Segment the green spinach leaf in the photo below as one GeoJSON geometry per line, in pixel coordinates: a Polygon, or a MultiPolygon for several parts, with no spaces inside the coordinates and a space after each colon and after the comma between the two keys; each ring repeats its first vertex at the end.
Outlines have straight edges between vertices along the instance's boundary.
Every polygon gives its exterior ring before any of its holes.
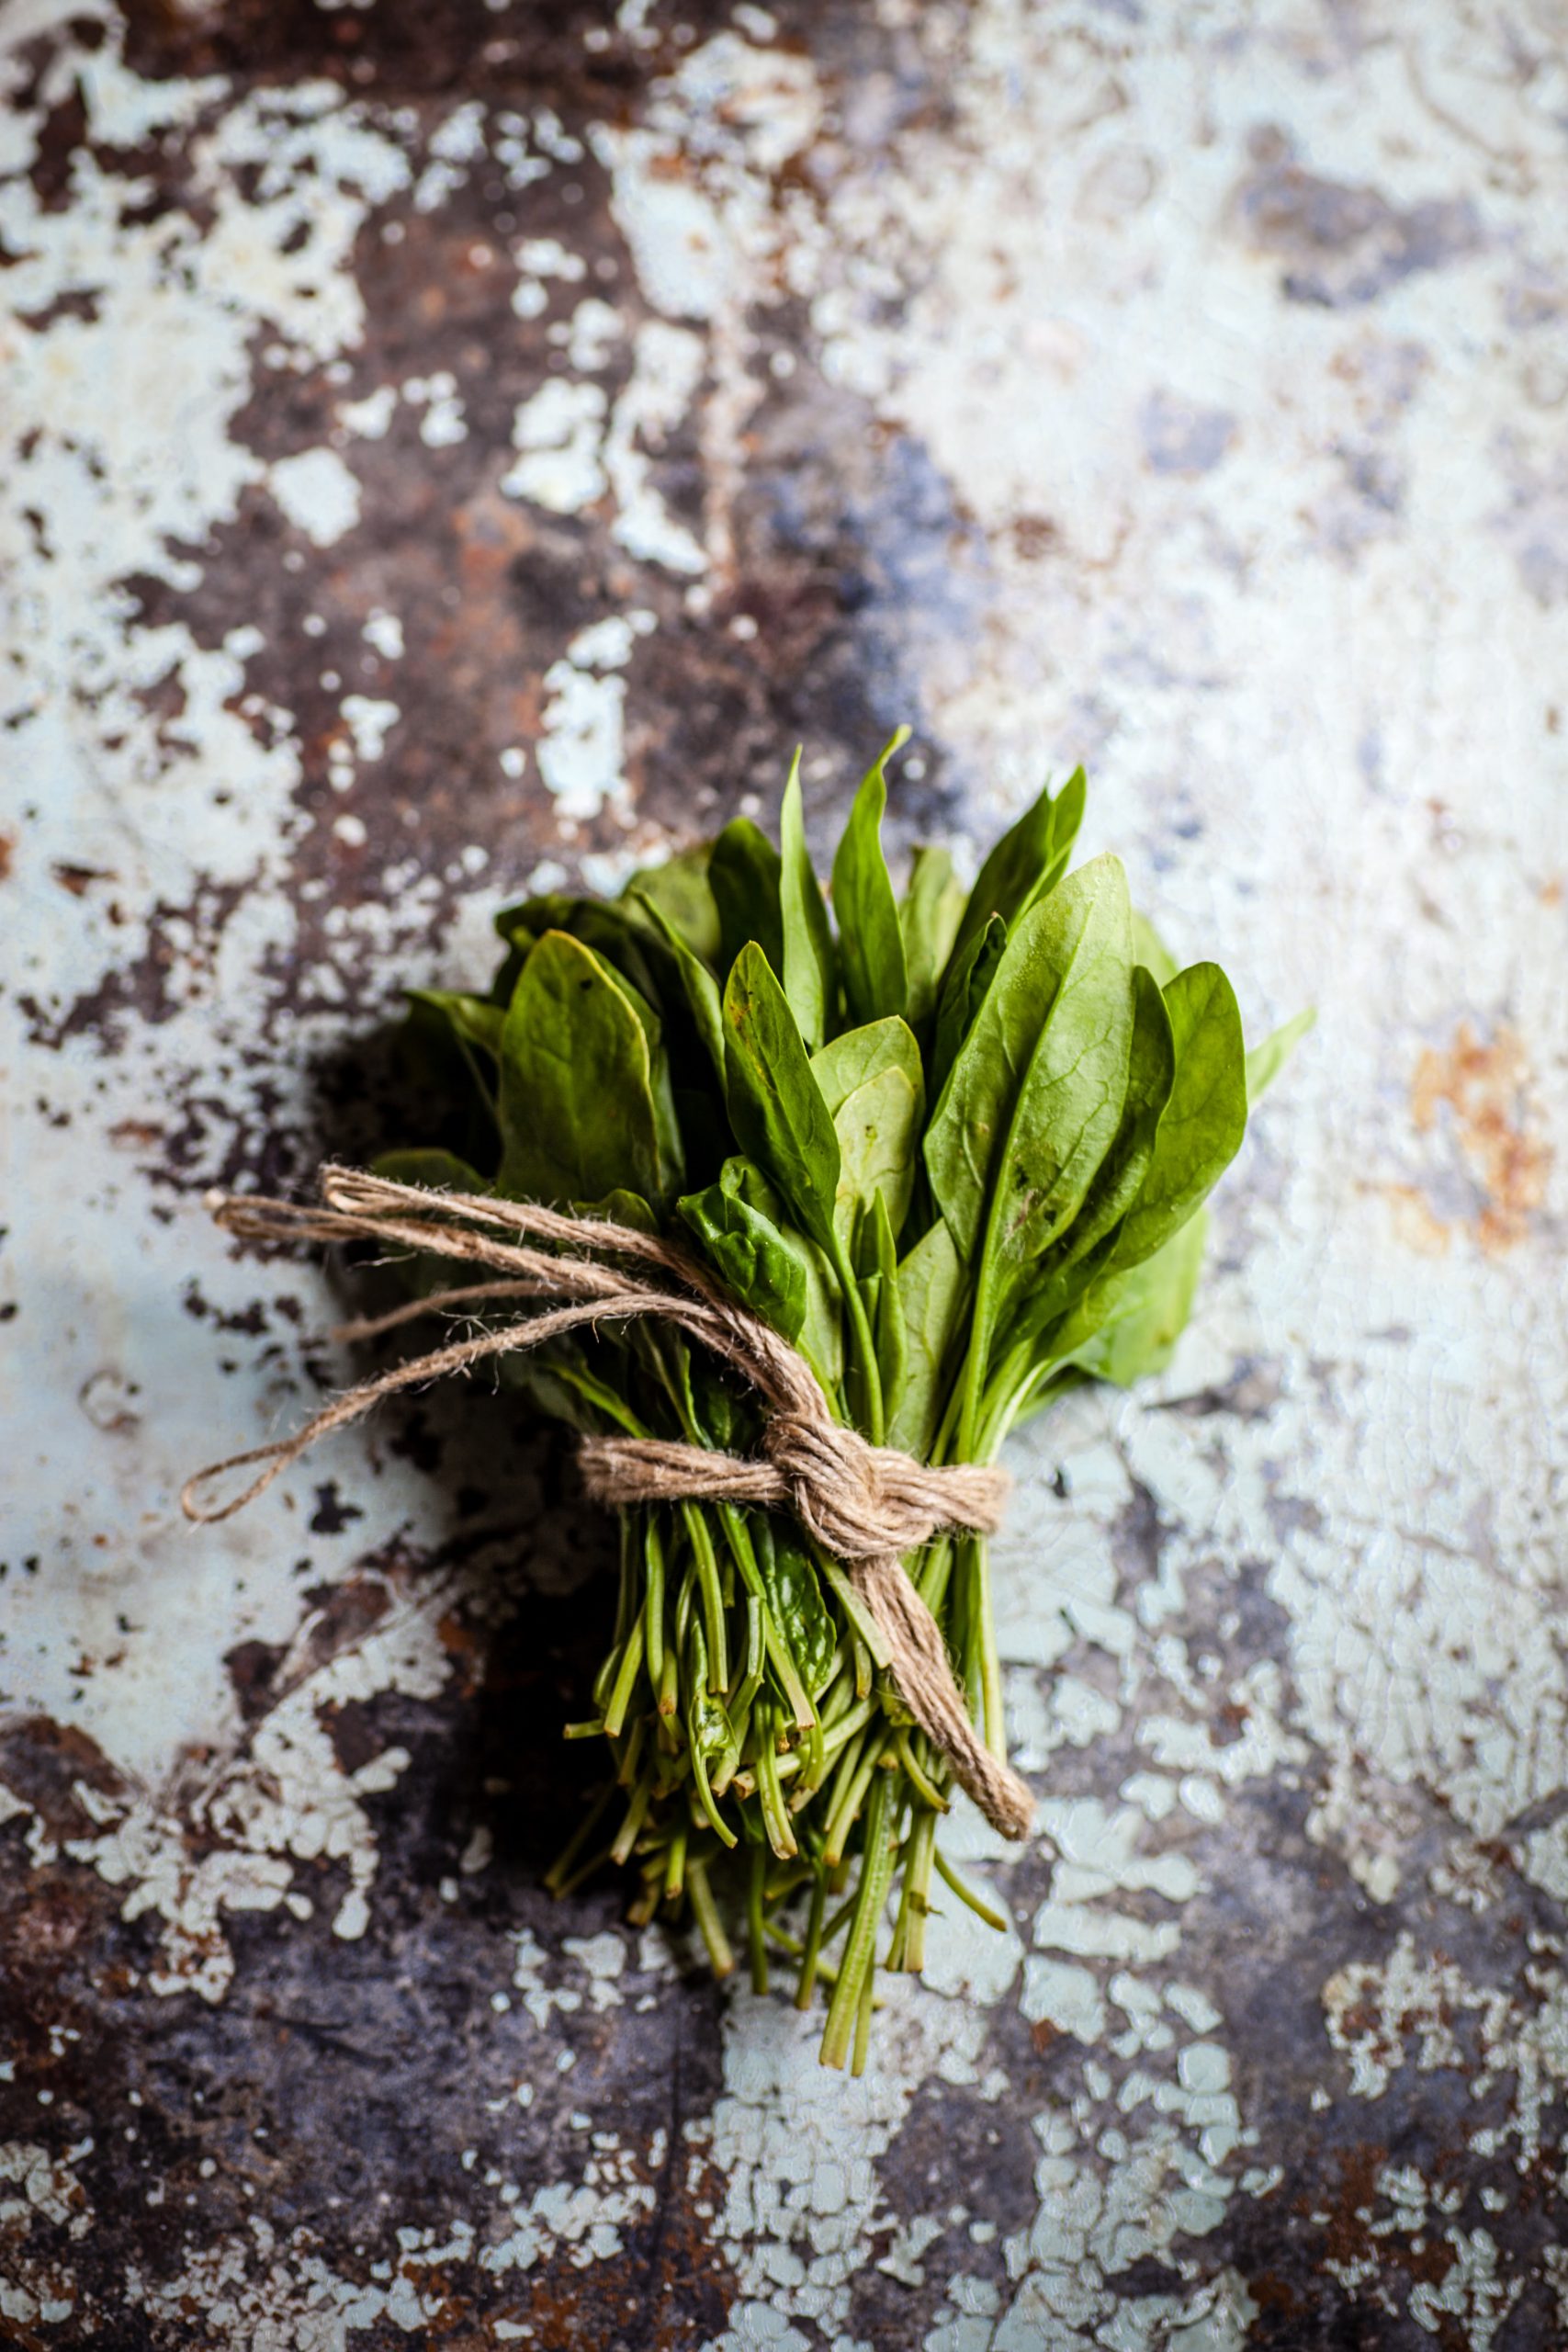
{"type": "Polygon", "coordinates": [[[926,1134],[925,1158],[934,1196],[965,1260],[986,1254],[982,1281],[1015,1282],[1074,1215],[1116,1130],[1125,1089],[1133,1012],[1126,883],[1119,860],[1097,858],[1027,913],[1011,935],[980,1012],[956,1059],[926,1134]]]}
{"type": "Polygon", "coordinates": [[[835,1246],[833,1216],[840,1164],[838,1138],[789,1005],[759,942],[748,942],[730,971],[724,1001],[727,1095],[731,1126],[745,1153],[760,1163],[783,1193],[796,1222],[830,1253],[835,1246]]]}
{"type": "Polygon", "coordinates": [[[478,1046],[494,1061],[499,1061],[504,1014],[502,1008],[480,997],[461,993],[413,988],[406,992],[412,1001],[426,1006],[444,1016],[457,1038],[466,1044],[478,1046]]]}
{"type": "Polygon", "coordinates": [[[812,1058],[812,1070],[833,1121],[840,1153],[840,1172],[836,1194],[835,1221],[841,1238],[850,1242],[860,1215],[878,1192],[884,1197],[895,1235],[901,1227],[909,1204],[918,1162],[919,1134],[924,1108],[924,1083],[919,1046],[904,1021],[890,1017],[843,1034],[812,1058]]]}
{"type": "Polygon", "coordinates": [[[1239,1148],[1245,1131],[1247,1103],[1244,1050],[1239,1012],[1232,986],[1218,965],[1204,963],[1186,967],[1162,991],[1170,1018],[1176,1068],[1168,1099],[1159,1119],[1152,1158],[1138,1199],[1122,1222],[1113,1262],[1125,1268],[1159,1250],[1201,1204],[1239,1148]]]}
{"type": "Polygon", "coordinates": [[[717,984],[706,962],[703,960],[657,901],[650,899],[645,903],[650,921],[674,958],[682,989],[694,1026],[717,1078],[722,1081],[724,1070],[724,1038],[721,1001],[717,984]]]}
{"type": "Polygon", "coordinates": [[[804,1267],[772,1222],[721,1180],[700,1193],[683,1197],[678,1204],[681,1216],[702,1244],[723,1280],[738,1298],[793,1342],[799,1335],[807,1319],[807,1281],[804,1267]]]}
{"type": "Polygon", "coordinates": [[[1208,1216],[1200,1209],[1152,1256],[1134,1266],[1111,1272],[1087,1297],[1074,1322],[1087,1335],[1075,1339],[1073,1330],[1063,1335],[1070,1352],[1066,1358],[1088,1374],[1123,1387],[1166,1366],[1190,1317],[1206,1241],[1208,1216]]]}
{"type": "Polygon", "coordinates": [[[662,865],[643,869],[628,879],[622,897],[659,915],[664,934],[673,932],[693,954],[709,966],[716,965],[722,946],[718,912],[709,880],[711,845],[705,842],[675,854],[662,865]]]}
{"type": "Polygon", "coordinates": [[[985,862],[967,901],[954,942],[954,954],[960,953],[998,914],[1011,930],[1032,905],[1050,893],[1066,871],[1083,816],[1086,792],[1084,771],[1077,768],[1054,800],[1048,786],[993,848],[985,862]]]}
{"type": "Polygon", "coordinates": [[[823,1689],[833,1663],[837,1644],[835,1630],[822,1595],[818,1575],[813,1561],[780,1523],[761,1515],[753,1520],[756,1555],[773,1619],[785,1639],[803,1685],[813,1699],[823,1689]]]}
{"type": "Polygon", "coordinates": [[[740,816],[725,827],[713,844],[707,876],[717,914],[721,944],[718,969],[727,974],[750,941],[757,944],[776,976],[782,977],[784,962],[780,886],[782,863],[778,852],[750,820],[740,816]]]}
{"type": "Polygon", "coordinates": [[[942,848],[921,847],[915,850],[909,885],[899,909],[907,976],[906,1019],[919,1031],[935,1016],[941,979],[950,959],[965,903],[965,892],[953,872],[952,854],[942,848]]]}
{"type": "Polygon", "coordinates": [[[1007,924],[996,914],[963,949],[955,950],[941,990],[929,1074],[931,1099],[938,1100],[963,1043],[974,1026],[1009,942],[1007,924]]]}
{"type": "Polygon", "coordinates": [[[591,949],[564,932],[549,932],[530,956],[505,1018],[502,1042],[500,1114],[503,1150],[498,1187],[511,1195],[560,1203],[598,1198],[621,1186],[655,1201],[664,1197],[679,1173],[665,1157],[649,1032],[623,984],[591,949]]]}
{"type": "Polygon", "coordinates": [[[777,1190],[753,1161],[737,1155],[726,1162],[719,1180],[725,1188],[768,1220],[799,1265],[806,1284],[806,1316],[795,1341],[830,1398],[842,1384],[843,1343],[838,1277],[819,1246],[788,1221],[786,1207],[777,1190]]]}
{"type": "Polygon", "coordinates": [[[838,977],[836,957],[827,910],[807,846],[799,775],[801,753],[796,749],[781,808],[781,870],[782,978],[786,998],[808,1050],[814,1051],[830,1032],[837,1012],[838,977]]]}
{"type": "Polygon", "coordinates": [[[906,1334],[905,1378],[890,1410],[886,1442],[922,1459],[928,1458],[952,1382],[968,1279],[945,1220],[938,1219],[898,1265],[897,1282],[906,1334]]]}
{"type": "Polygon", "coordinates": [[[880,827],[886,802],[885,763],[908,740],[909,729],[900,728],[889,741],[862,781],[833,864],[832,889],[847,1008],[851,1021],[859,1025],[904,1012],[907,997],[905,955],[897,907],[881,846],[880,827]]]}

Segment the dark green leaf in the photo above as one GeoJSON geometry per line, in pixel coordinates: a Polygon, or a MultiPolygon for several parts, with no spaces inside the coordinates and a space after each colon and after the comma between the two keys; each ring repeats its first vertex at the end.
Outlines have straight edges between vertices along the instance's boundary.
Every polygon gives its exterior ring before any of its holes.
{"type": "Polygon", "coordinates": [[[1016,1273],[1055,1238],[1077,1208],[1116,1130],[1126,1080],[1133,1007],[1125,876],[1118,860],[1100,856],[1028,912],[1013,933],[975,1024],[959,1054],[926,1134],[925,1157],[933,1192],[962,1255],[972,1261],[985,1247],[987,1266],[1005,1264],[1016,1273]]]}
{"type": "Polygon", "coordinates": [[[497,928],[514,944],[540,938],[547,931],[565,932],[589,947],[651,1006],[658,1001],[659,987],[652,958],[660,952],[649,938],[641,907],[629,899],[612,903],[586,896],[555,892],[502,910],[495,919],[497,928]]]}
{"type": "Polygon", "coordinates": [[[709,965],[716,965],[722,950],[718,913],[709,878],[710,845],[705,842],[674,855],[660,866],[642,869],[626,883],[624,896],[659,913],[663,930],[673,931],[692,953],[709,965]]]}
{"type": "Polygon", "coordinates": [[[730,1291],[791,1341],[798,1338],[807,1318],[807,1283],[804,1269],[770,1220],[719,1182],[680,1201],[678,1208],[730,1291]]]}
{"type": "Polygon", "coordinates": [[[967,1278],[945,1220],[939,1219],[900,1262],[897,1278],[906,1335],[905,1378],[890,1407],[886,1443],[925,1460],[937,1430],[953,1374],[967,1278]]]}
{"type": "Polygon", "coordinates": [[[443,1065],[454,1057],[466,1071],[474,1091],[492,1122],[498,1117],[497,1070],[504,1013],[502,1007],[483,998],[455,992],[413,989],[407,991],[410,1007],[408,1037],[412,1041],[416,1032],[423,1033],[423,1041],[443,1065]]]}
{"type": "Polygon", "coordinates": [[[673,956],[682,988],[696,1030],[721,1084],[724,1072],[724,1043],[721,1001],[717,984],[707,964],[695,952],[659,903],[651,899],[646,901],[648,916],[673,956]]]}
{"type": "Polygon", "coordinates": [[[1174,1081],[1156,1131],[1154,1153],[1138,1199],[1123,1222],[1113,1256],[1116,1266],[1131,1266],[1159,1250],[1201,1204],[1239,1148],[1247,1122],[1247,1084],[1240,1018],[1232,985],[1218,966],[1202,962],[1178,974],[1162,991],[1171,1023],[1176,1059],[1174,1081]]]}
{"type": "Polygon", "coordinates": [[[563,932],[549,932],[531,954],[506,1016],[502,1037],[500,1101],[503,1153],[499,1186],[510,1195],[558,1202],[596,1199],[618,1188],[660,1200],[678,1173],[664,1159],[650,1042],[645,1020],[622,982],[591,949],[563,932]]]}
{"type": "Polygon", "coordinates": [[[753,1521],[756,1555],[773,1619],[785,1640],[804,1687],[814,1699],[823,1688],[831,1669],[837,1645],[836,1629],[822,1596],[817,1568],[807,1554],[773,1520],[760,1515],[753,1521]]]}
{"type": "Polygon", "coordinates": [[[738,1155],[726,1161],[719,1180],[725,1189],[765,1217],[799,1264],[806,1285],[806,1317],[795,1341],[830,1397],[837,1392],[842,1380],[843,1345],[838,1279],[819,1246],[791,1224],[781,1194],[754,1162],[738,1155]]]}
{"type": "Polygon", "coordinates": [[[908,997],[906,1017],[917,1030],[935,1014],[940,980],[948,964],[963,914],[965,893],[953,873],[952,856],[944,848],[920,847],[915,851],[909,885],[899,911],[906,962],[908,997]]]}
{"type": "Polygon", "coordinates": [[[838,991],[837,964],[827,910],[806,842],[799,774],[801,754],[796,749],[781,808],[781,865],[782,977],[784,992],[808,1051],[820,1046],[834,1023],[838,991]]]}
{"type": "Polygon", "coordinates": [[[1154,1155],[1158,1124],[1169,1098],[1175,1076],[1175,1046],[1170,1019],[1162,992],[1146,967],[1133,969],[1134,1013],[1127,1080],[1117,1134],[1095,1174],[1079,1210],[1049,1260],[1052,1275],[1085,1258],[1113,1230],[1141,1195],[1154,1155]]]}
{"type": "Polygon", "coordinates": [[[784,1521],[759,1512],[750,1521],[757,1562],[771,1617],[785,1641],[803,1685],[813,1696],[823,1687],[832,1664],[837,1644],[836,1628],[823,1600],[817,1567],[784,1521]]]}
{"type": "Polygon", "coordinates": [[[499,1060],[504,1014],[502,1009],[483,998],[463,993],[411,988],[407,992],[411,1001],[429,1008],[445,1017],[458,1038],[485,1051],[493,1060],[499,1060]]]}
{"type": "Polygon", "coordinates": [[[733,819],[714,842],[707,877],[716,907],[721,936],[720,972],[728,972],[750,940],[758,942],[775,975],[782,978],[784,959],[780,892],[781,859],[777,851],[750,819],[733,819]]]}
{"type": "Polygon", "coordinates": [[[745,944],[730,971],[724,1001],[727,1095],[732,1128],[743,1149],[779,1186],[794,1217],[812,1238],[831,1252],[834,1244],[833,1212],[840,1170],[840,1148],[831,1120],[786,1000],[759,943],[745,944]]]}
{"type": "Polygon", "coordinates": [[[1077,769],[1054,800],[1047,787],[995,846],[985,861],[969,898],[953,944],[958,954],[999,913],[1011,931],[1024,913],[1055,888],[1066,870],[1083,815],[1086,787],[1083,769],[1077,769]]]}
{"type": "Polygon", "coordinates": [[[908,739],[909,730],[903,727],[895,733],[862,781],[833,864],[832,901],[840,936],[840,955],[849,1018],[857,1024],[904,1012],[907,996],[905,956],[897,907],[881,846],[880,827],[886,798],[885,763],[908,739]]]}
{"type": "Polygon", "coordinates": [[[1206,1227],[1200,1206],[1240,1144],[1246,1125],[1245,1071],[1239,1017],[1231,986],[1218,967],[1205,963],[1177,975],[1162,992],[1170,1021],[1176,1069],[1137,1200],[1090,1261],[1094,1276],[1062,1322],[1044,1333],[1043,1348],[1091,1374],[1122,1385],[1164,1364],[1190,1309],[1206,1227]]]}
{"type": "Polygon", "coordinates": [[[1151,974],[1140,965],[1134,969],[1134,1016],[1127,1082],[1118,1130],[1086,1193],[1079,1211],[1055,1244],[1044,1253],[1031,1282],[1024,1287],[998,1352],[1012,1357],[1014,1372],[1032,1352],[1040,1336],[1061,1318],[1113,1260],[1117,1227],[1139,1196],[1152,1160],[1158,1122],[1170,1092],[1175,1069],[1174,1039],[1164,999],[1151,974]]]}
{"type": "Polygon", "coordinates": [[[939,1097],[963,1043],[975,1023],[1008,944],[1008,928],[1000,916],[993,916],[986,927],[952,958],[940,995],[935,1035],[931,1055],[930,1089],[933,1099],[939,1097]]]}
{"type": "MultiPolygon", "coordinates": [[[[1034,1281],[1039,1261],[1077,1218],[1120,1128],[1127,1087],[1134,1008],[1124,878],[1119,863],[1109,860],[1088,901],[1082,927],[1071,919],[1070,884],[1038,908],[1042,944],[1055,933],[1048,961],[1057,976],[1054,995],[1018,1090],[1005,1147],[995,1167],[996,1195],[986,1242],[984,1280],[994,1287],[998,1320],[1016,1306],[1034,1281]],[[1054,922],[1051,910],[1065,902],[1068,922],[1054,922]]],[[[1005,962],[993,995],[1010,984],[1005,962]]],[[[1033,985],[1037,986],[1044,965],[1036,960],[1033,985]]],[[[1008,1036],[1005,1019],[998,1027],[998,1042],[1008,1036]]],[[[1021,933],[1035,919],[1026,915],[1021,933]]]]}

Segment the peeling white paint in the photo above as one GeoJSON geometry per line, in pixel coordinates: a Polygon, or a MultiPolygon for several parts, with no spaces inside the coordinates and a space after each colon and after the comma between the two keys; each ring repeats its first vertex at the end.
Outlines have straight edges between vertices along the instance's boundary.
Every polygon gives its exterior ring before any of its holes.
{"type": "Polygon", "coordinates": [[[73,2168],[93,2151],[94,2142],[89,2138],[71,2147],[62,2160],[37,2142],[0,2142],[0,2321],[13,2323],[17,2329],[55,2328],[77,2316],[79,2295],[67,2271],[44,2244],[34,2244],[35,2224],[44,2224],[51,2235],[62,2231],[70,2245],[79,2244],[92,2229],[93,2211],[73,2168]]]}
{"type": "Polygon", "coordinates": [[[544,675],[547,699],[536,755],[542,781],[555,797],[559,815],[567,819],[590,819],[607,804],[630,818],[630,788],[624,772],[626,683],[615,673],[628,663],[637,637],[651,632],[654,616],[636,608],[625,616],[612,616],[579,633],[544,675]]]}
{"type": "Polygon", "coordinates": [[[601,386],[552,377],[516,412],[512,438],[520,457],[499,486],[506,495],[527,500],[558,514],[574,514],[595,503],[606,486],[599,455],[600,426],[608,404],[601,386]]]}
{"type": "Polygon", "coordinates": [[[332,546],[357,524],[360,513],[359,483],[334,450],[321,447],[273,463],[267,477],[272,492],[288,520],[318,547],[332,546]]]}

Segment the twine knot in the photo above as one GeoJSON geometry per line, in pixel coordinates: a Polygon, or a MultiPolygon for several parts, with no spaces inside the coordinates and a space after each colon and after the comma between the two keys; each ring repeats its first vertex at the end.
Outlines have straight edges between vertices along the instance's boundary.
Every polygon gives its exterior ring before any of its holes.
{"type": "Polygon", "coordinates": [[[847,1563],[914,1551],[944,1527],[992,1532],[998,1524],[1009,1484],[1005,1471],[982,1465],[927,1466],[895,1450],[873,1446],[858,1431],[818,1416],[783,1409],[769,1418],[762,1434],[763,1452],[788,1487],[790,1508],[822,1547],[847,1563]]]}

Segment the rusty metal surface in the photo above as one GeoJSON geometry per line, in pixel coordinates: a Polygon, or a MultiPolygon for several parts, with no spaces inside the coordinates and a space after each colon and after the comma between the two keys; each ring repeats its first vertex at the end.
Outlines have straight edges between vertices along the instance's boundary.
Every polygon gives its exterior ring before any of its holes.
{"type": "Polygon", "coordinates": [[[707,2347],[707,2352],[1238,2352],[1241,2346],[1530,2352],[1568,2336],[1568,1948],[1562,1520],[1565,785],[1561,717],[1568,583],[1568,24],[1559,8],[1117,8],[411,5],[162,7],[12,0],[0,12],[0,443],[4,448],[3,1045],[7,1169],[0,1279],[7,1469],[0,1518],[0,2335],[25,2346],[383,2352],[393,2345],[707,2347]],[[325,1454],[231,1527],[186,1532],[176,1486],[220,1442],[254,1442],[342,1374],[322,1275],[230,1252],[199,1211],[209,1182],[299,1182],[323,1149],[370,1149],[401,1115],[382,1041],[401,983],[483,970],[491,909],[552,874],[600,882],[771,793],[797,732],[824,826],[868,741],[904,716],[919,729],[893,812],[900,833],[983,834],[1052,764],[1089,763],[1093,845],[1117,845],[1179,947],[1222,940],[1253,1028],[1315,998],[1322,1022],[1225,1190],[1207,1296],[1170,1374],[1138,1399],[1081,1397],[1013,1451],[1021,1490],[999,1574],[1012,1729],[1061,1861],[958,1835],[1019,1923],[1010,1938],[942,1921],[929,1984],[894,1988],[864,2081],[823,2075],[792,2007],[708,1984],[682,1946],[624,1929],[610,1885],[552,1907],[536,1880],[579,1766],[555,1730],[591,1670],[606,1555],[556,1452],[480,1395],[426,1398],[325,1454]]]}

